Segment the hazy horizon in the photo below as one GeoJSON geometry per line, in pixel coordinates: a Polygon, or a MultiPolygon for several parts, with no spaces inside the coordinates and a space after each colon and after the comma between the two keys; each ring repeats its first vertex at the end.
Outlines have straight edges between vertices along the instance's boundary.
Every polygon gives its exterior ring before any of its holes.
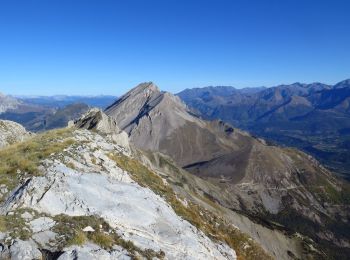
{"type": "MultiPolygon", "coordinates": [[[[64,93],[55,93],[43,95],[44,94],[14,94],[5,92],[0,89],[0,93],[3,94],[19,98],[25,98],[46,97],[65,96],[72,97],[76,96],[83,97],[92,97],[105,96],[118,97],[124,94],[131,89],[137,86],[137,85],[147,81],[143,81],[133,86],[130,86],[125,92],[117,94],[109,93],[103,93],[103,92],[95,94],[88,94],[78,93],[74,94],[64,93]]],[[[305,84],[320,83],[328,85],[334,85],[344,80],[350,79],[350,76],[349,78],[345,78],[341,80],[339,80],[333,83],[322,82],[318,81],[310,82],[302,82],[298,81],[289,83],[282,83],[277,85],[269,86],[264,86],[262,85],[258,86],[254,86],[238,87],[231,85],[222,85],[224,84],[216,85],[209,85],[197,86],[189,87],[189,89],[195,88],[216,87],[232,87],[237,89],[254,88],[271,88],[276,87],[280,85],[289,85],[297,83],[305,84]]],[[[154,83],[159,87],[161,91],[166,91],[171,93],[176,94],[188,88],[185,88],[181,89],[177,92],[168,91],[160,86],[155,82],[152,83],[154,83]]]]}

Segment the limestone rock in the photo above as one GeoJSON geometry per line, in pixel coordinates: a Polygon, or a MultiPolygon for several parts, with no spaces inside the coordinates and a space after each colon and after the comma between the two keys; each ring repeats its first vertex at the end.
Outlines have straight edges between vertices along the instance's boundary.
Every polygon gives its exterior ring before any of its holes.
{"type": "MultiPolygon", "coordinates": [[[[100,133],[105,134],[110,136],[114,142],[128,149],[130,149],[128,136],[125,132],[120,130],[115,120],[107,115],[98,108],[91,109],[79,119],[74,122],[75,127],[82,129],[94,130],[100,133]]],[[[70,122],[70,127],[72,124],[70,122]]]]}
{"type": "MultiPolygon", "coordinates": [[[[101,216],[125,241],[130,241],[143,250],[150,249],[158,252],[163,251],[168,259],[236,259],[235,251],[227,246],[214,242],[200,230],[180,217],[176,213],[166,200],[149,189],[140,185],[133,180],[126,171],[118,167],[116,163],[108,157],[111,151],[121,153],[125,151],[117,144],[111,144],[105,136],[86,130],[75,130],[73,136],[80,145],[75,145],[64,150],[65,158],[71,158],[68,165],[58,159],[48,158],[43,162],[42,174],[32,178],[30,182],[25,185],[18,187],[0,208],[1,213],[12,212],[20,205],[24,208],[30,208],[41,214],[49,215],[53,217],[62,214],[70,216],[101,216]],[[96,165],[87,161],[101,161],[96,165]],[[73,161],[77,167],[69,168],[73,161]]],[[[116,259],[120,252],[113,254],[99,248],[89,246],[87,247],[70,249],[59,259],[116,259]]],[[[44,232],[53,227],[54,223],[50,217],[40,217],[31,221],[30,225],[34,232],[44,232]]],[[[41,237],[33,237],[38,241],[42,241],[41,237]]]]}
{"type": "Polygon", "coordinates": [[[26,131],[24,127],[17,123],[11,121],[5,120],[0,120],[0,148],[18,142],[22,141],[28,138],[34,134],[31,133],[26,131]]]}
{"type": "Polygon", "coordinates": [[[40,260],[42,259],[42,255],[36,244],[33,242],[29,241],[15,240],[13,244],[11,245],[9,249],[10,255],[10,259],[13,260],[40,260]]]}
{"type": "Polygon", "coordinates": [[[109,252],[93,244],[84,244],[86,245],[80,247],[76,246],[73,246],[64,250],[66,251],[57,259],[60,260],[88,260],[86,259],[93,260],[129,260],[132,258],[127,254],[129,253],[125,250],[119,247],[115,247],[109,252]]]}

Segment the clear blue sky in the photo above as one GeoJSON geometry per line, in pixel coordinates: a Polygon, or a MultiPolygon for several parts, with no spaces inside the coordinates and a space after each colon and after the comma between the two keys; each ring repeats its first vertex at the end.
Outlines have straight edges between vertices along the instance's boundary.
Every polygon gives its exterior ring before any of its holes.
{"type": "Polygon", "coordinates": [[[44,95],[61,94],[110,94],[119,95],[140,82],[153,81],[164,90],[177,92],[185,88],[212,85],[232,85],[237,87],[258,86],[268,86],[284,83],[320,81],[331,84],[350,77],[350,1],[328,0],[274,0],[239,1],[229,0],[196,1],[186,0],[141,0],[137,1],[129,0],[120,1],[88,0],[0,0],[0,92],[11,94],[40,94],[44,95]]]}

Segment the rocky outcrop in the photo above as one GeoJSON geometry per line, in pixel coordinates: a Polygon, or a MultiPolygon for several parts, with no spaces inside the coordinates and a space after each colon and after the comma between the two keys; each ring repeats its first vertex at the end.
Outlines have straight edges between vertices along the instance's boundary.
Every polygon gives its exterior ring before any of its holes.
{"type": "Polygon", "coordinates": [[[24,241],[16,238],[10,246],[2,245],[1,244],[2,250],[0,253],[0,259],[22,260],[25,259],[37,260],[41,260],[42,258],[42,254],[40,250],[38,249],[36,244],[32,241],[24,241]]]}
{"type": "Polygon", "coordinates": [[[120,133],[120,129],[117,125],[116,121],[109,117],[99,109],[98,108],[95,108],[91,109],[86,113],[82,115],[79,119],[69,124],[73,124],[78,128],[90,130],[94,130],[104,134],[118,134],[120,133]]]}
{"type": "Polygon", "coordinates": [[[0,120],[0,148],[4,147],[11,144],[22,141],[28,138],[34,134],[31,133],[26,131],[24,127],[17,123],[11,121],[5,120],[0,120]]]}
{"type": "Polygon", "coordinates": [[[103,134],[107,135],[112,138],[115,143],[117,143],[130,150],[129,141],[128,135],[123,131],[120,130],[115,120],[107,115],[98,108],[92,108],[79,119],[73,122],[69,122],[69,126],[74,126],[80,129],[84,129],[96,131],[103,134]]]}

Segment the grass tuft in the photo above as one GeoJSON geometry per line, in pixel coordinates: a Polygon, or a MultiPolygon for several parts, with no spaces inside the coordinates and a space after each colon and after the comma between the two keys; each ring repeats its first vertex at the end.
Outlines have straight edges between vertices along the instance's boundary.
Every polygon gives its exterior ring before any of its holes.
{"type": "Polygon", "coordinates": [[[87,240],[87,237],[83,231],[79,230],[74,233],[74,237],[73,235],[67,242],[67,243],[68,246],[72,245],[76,245],[80,246],[85,244],[87,240]]]}

